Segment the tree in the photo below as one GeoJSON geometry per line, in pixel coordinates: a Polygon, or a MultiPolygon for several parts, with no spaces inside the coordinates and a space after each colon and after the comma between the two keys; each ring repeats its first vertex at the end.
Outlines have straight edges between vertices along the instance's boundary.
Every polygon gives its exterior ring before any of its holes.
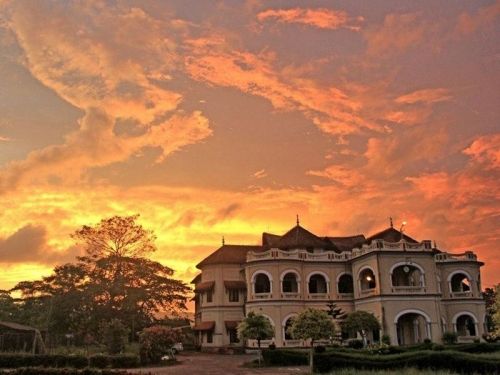
{"type": "Polygon", "coordinates": [[[487,331],[495,333],[496,327],[500,327],[500,324],[494,322],[494,317],[498,309],[496,301],[500,287],[500,283],[492,288],[486,288],[483,293],[483,299],[485,300],[486,314],[487,312],[486,319],[487,331]]]}
{"type": "Polygon", "coordinates": [[[335,327],[332,319],[326,311],[310,308],[308,308],[302,312],[294,319],[290,329],[290,334],[296,339],[310,340],[311,344],[310,353],[310,370],[313,374],[313,365],[314,341],[322,339],[327,339],[334,335],[335,327]]]}
{"type": "Polygon", "coordinates": [[[495,328],[494,329],[494,333],[496,338],[500,337],[500,284],[495,285],[495,297],[494,302],[491,307],[492,315],[492,320],[495,328]]]}
{"type": "Polygon", "coordinates": [[[259,353],[259,365],[260,367],[261,355],[261,340],[271,339],[274,335],[274,330],[268,318],[262,315],[250,312],[237,327],[238,336],[241,340],[252,339],[257,340],[259,353]]]}
{"type": "Polygon", "coordinates": [[[164,355],[167,354],[174,344],[181,341],[183,335],[180,329],[177,329],[159,325],[157,325],[144,329],[139,336],[141,362],[144,364],[155,364],[159,363],[164,355]]]}
{"type": "Polygon", "coordinates": [[[377,318],[371,313],[364,311],[356,311],[348,314],[346,319],[342,322],[342,326],[343,330],[347,332],[352,331],[359,333],[362,337],[364,346],[368,345],[367,344],[367,331],[380,330],[380,324],[377,318]]]}
{"type": "Polygon", "coordinates": [[[127,327],[123,325],[121,321],[117,319],[112,319],[112,320],[102,325],[102,330],[103,334],[102,341],[105,345],[109,354],[118,354],[124,352],[125,347],[128,340],[127,339],[129,331],[127,327]]]}
{"type": "Polygon", "coordinates": [[[20,305],[29,309],[31,316],[26,322],[36,318],[37,322],[33,326],[47,329],[52,333],[72,333],[82,338],[87,334],[100,338],[100,328],[103,323],[116,319],[120,320],[131,332],[131,339],[135,339],[135,333],[156,322],[159,312],[166,312],[172,316],[186,309],[187,293],[190,289],[182,282],[172,278],[174,271],[170,268],[144,257],[149,253],[155,250],[153,233],[144,229],[135,222],[139,215],[126,217],[114,217],[103,220],[93,227],[85,225],[73,235],[85,248],[86,256],[77,258],[77,262],[55,267],[53,274],[40,280],[20,282],[11,290],[21,292],[22,297],[20,305]]]}

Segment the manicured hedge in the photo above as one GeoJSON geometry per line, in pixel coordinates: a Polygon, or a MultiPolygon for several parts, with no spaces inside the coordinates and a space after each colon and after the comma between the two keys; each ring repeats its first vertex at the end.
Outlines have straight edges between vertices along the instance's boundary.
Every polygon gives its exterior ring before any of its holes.
{"type": "Polygon", "coordinates": [[[41,368],[31,367],[29,368],[20,368],[13,370],[0,370],[0,375],[66,375],[127,375],[128,373],[124,371],[93,369],[75,369],[45,368],[41,368]]]}
{"type": "Polygon", "coordinates": [[[273,350],[263,350],[262,354],[264,362],[267,366],[279,366],[308,365],[308,357],[309,353],[305,351],[294,350],[286,349],[275,349],[273,350]]]}
{"type": "Polygon", "coordinates": [[[316,354],[314,357],[315,370],[322,373],[341,368],[350,368],[370,370],[391,370],[412,367],[421,369],[442,370],[452,371],[464,374],[480,373],[481,374],[496,374],[500,372],[500,360],[496,359],[480,357],[472,354],[456,352],[457,351],[425,351],[415,352],[416,351],[391,355],[378,355],[354,354],[342,352],[331,352],[323,354],[316,354]]]}
{"type": "Polygon", "coordinates": [[[134,355],[118,355],[114,356],[102,355],[97,355],[89,357],[78,355],[39,355],[17,354],[6,354],[2,353],[0,356],[0,368],[40,367],[65,368],[72,368],[81,369],[86,367],[107,368],[105,367],[118,368],[131,368],[139,366],[139,358],[134,355]]]}

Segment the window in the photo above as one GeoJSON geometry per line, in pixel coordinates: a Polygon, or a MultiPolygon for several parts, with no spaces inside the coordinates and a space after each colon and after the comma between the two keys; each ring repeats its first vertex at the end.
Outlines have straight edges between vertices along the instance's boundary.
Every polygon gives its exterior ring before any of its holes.
{"type": "Polygon", "coordinates": [[[230,343],[239,343],[239,341],[237,333],[237,329],[229,329],[228,331],[229,339],[230,343]]]}
{"type": "Polygon", "coordinates": [[[213,332],[211,331],[207,331],[206,336],[206,342],[209,343],[213,343],[213,332]]]}
{"type": "Polygon", "coordinates": [[[239,302],[239,290],[235,289],[230,289],[228,290],[229,296],[229,302],[239,302]]]}
{"type": "Polygon", "coordinates": [[[463,273],[457,273],[452,276],[451,281],[451,286],[452,292],[457,293],[466,292],[470,292],[471,290],[471,283],[468,277],[463,273]]]}
{"type": "Polygon", "coordinates": [[[360,274],[359,278],[361,290],[365,290],[374,289],[376,286],[376,281],[375,276],[372,270],[370,269],[364,269],[360,274]]]}
{"type": "Polygon", "coordinates": [[[423,276],[419,268],[408,264],[404,264],[406,265],[401,265],[395,268],[392,272],[392,285],[396,287],[400,286],[405,287],[409,286],[412,287],[418,287],[422,286],[423,276]]]}
{"type": "Polygon", "coordinates": [[[212,299],[213,295],[212,290],[210,290],[206,292],[206,301],[207,303],[211,303],[212,301],[212,299]]]}
{"type": "Polygon", "coordinates": [[[293,318],[288,318],[285,324],[284,330],[284,334],[285,340],[291,340],[294,338],[291,336],[290,329],[293,323],[293,318]]]}
{"type": "Polygon", "coordinates": [[[317,293],[326,294],[327,292],[327,284],[325,278],[320,274],[315,274],[309,278],[309,293],[313,294],[317,293]]]}
{"type": "Polygon", "coordinates": [[[256,294],[259,293],[270,293],[270,281],[267,275],[262,273],[259,273],[255,278],[254,291],[256,294]]]}
{"type": "Polygon", "coordinates": [[[290,272],[285,275],[283,279],[282,286],[283,293],[298,293],[298,286],[297,279],[295,274],[290,272]]]}
{"type": "Polygon", "coordinates": [[[353,293],[353,279],[351,275],[349,274],[344,274],[339,278],[338,285],[338,292],[342,294],[348,294],[353,293]]]}

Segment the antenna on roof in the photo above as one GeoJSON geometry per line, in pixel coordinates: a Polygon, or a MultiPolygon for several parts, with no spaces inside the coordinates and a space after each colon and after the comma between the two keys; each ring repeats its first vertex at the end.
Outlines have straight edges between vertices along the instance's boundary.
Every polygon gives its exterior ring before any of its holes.
{"type": "Polygon", "coordinates": [[[225,243],[225,239],[223,235],[222,237],[222,244],[224,247],[225,243]]]}
{"type": "Polygon", "coordinates": [[[391,217],[389,217],[390,223],[390,227],[393,228],[393,218],[391,217]]]}
{"type": "Polygon", "coordinates": [[[297,226],[300,224],[299,217],[298,213],[296,216],[296,222],[297,226]]]}

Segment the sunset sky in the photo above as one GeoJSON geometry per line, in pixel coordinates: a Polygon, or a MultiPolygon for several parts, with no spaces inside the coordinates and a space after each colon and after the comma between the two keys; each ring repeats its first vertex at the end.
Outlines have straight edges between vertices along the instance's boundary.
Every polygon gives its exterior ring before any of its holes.
{"type": "Polygon", "coordinates": [[[487,265],[483,268],[483,287],[500,281],[500,1],[258,1],[103,1],[0,1],[0,271],[0,288],[11,288],[17,281],[47,276],[54,265],[73,260],[80,252],[69,235],[84,224],[93,224],[106,217],[139,213],[141,224],[157,233],[158,250],[152,257],[175,269],[177,277],[189,282],[197,273],[195,265],[220,245],[222,236],[232,244],[258,244],[263,231],[281,234],[293,226],[298,213],[303,226],[318,235],[368,235],[387,227],[391,215],[397,227],[406,219],[408,234],[419,240],[435,240],[441,250],[459,253],[472,248],[487,265]]]}

